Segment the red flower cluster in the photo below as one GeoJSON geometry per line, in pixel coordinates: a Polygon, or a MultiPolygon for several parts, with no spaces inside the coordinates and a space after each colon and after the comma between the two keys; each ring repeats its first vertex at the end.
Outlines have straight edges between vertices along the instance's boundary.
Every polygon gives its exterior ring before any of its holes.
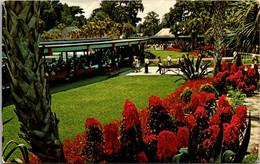
{"type": "Polygon", "coordinates": [[[177,136],[178,149],[188,147],[189,133],[189,131],[187,127],[181,127],[178,129],[177,136]]]}
{"type": "Polygon", "coordinates": [[[224,61],[222,64],[222,72],[219,72],[213,79],[213,84],[220,94],[225,94],[227,89],[226,85],[227,86],[230,86],[234,88],[232,89],[241,88],[244,93],[249,94],[253,92],[257,83],[259,80],[259,75],[258,71],[257,66],[254,66],[254,68],[250,68],[252,67],[248,65],[246,69],[244,65],[239,66],[233,65],[226,66],[226,64],[224,61]]]}
{"type": "Polygon", "coordinates": [[[143,151],[141,152],[137,155],[138,161],[140,163],[147,163],[148,161],[148,160],[144,152],[143,151]]]}
{"type": "Polygon", "coordinates": [[[188,52],[190,55],[199,56],[200,53],[198,52],[188,52]]]}
{"type": "Polygon", "coordinates": [[[126,131],[129,128],[133,127],[135,124],[135,126],[139,124],[140,124],[139,116],[138,113],[137,109],[134,104],[134,103],[128,100],[126,100],[124,107],[125,107],[123,112],[122,114],[125,120],[124,121],[125,127],[124,127],[126,131]]]}
{"type": "Polygon", "coordinates": [[[105,131],[104,132],[105,136],[105,140],[104,153],[108,154],[109,155],[114,154],[112,153],[117,153],[120,148],[120,143],[118,139],[119,135],[118,130],[118,126],[114,123],[109,123],[104,126],[105,131]]]}
{"type": "Polygon", "coordinates": [[[156,139],[156,135],[154,134],[152,134],[148,136],[143,139],[144,143],[150,143],[154,140],[156,139]]]}
{"type": "Polygon", "coordinates": [[[189,128],[193,129],[193,127],[197,126],[197,124],[193,115],[190,114],[186,116],[186,120],[189,128]]]}
{"type": "Polygon", "coordinates": [[[158,107],[162,105],[162,101],[160,97],[152,95],[151,97],[150,95],[149,102],[150,107],[158,108],[158,107]]]}
{"type": "Polygon", "coordinates": [[[190,103],[193,110],[194,111],[199,107],[204,107],[205,105],[205,101],[203,101],[203,97],[199,94],[193,94],[191,95],[191,99],[190,103]]]}
{"type": "Polygon", "coordinates": [[[205,109],[202,107],[197,107],[197,108],[194,114],[196,119],[201,118],[208,117],[208,115],[206,113],[205,109]]]}
{"type": "Polygon", "coordinates": [[[221,121],[220,122],[220,118],[218,114],[214,114],[211,119],[211,120],[209,124],[212,125],[219,125],[221,121]]]}
{"type": "Polygon", "coordinates": [[[167,48],[164,50],[173,51],[179,51],[177,52],[182,51],[180,49],[176,48],[167,48]]]}
{"type": "Polygon", "coordinates": [[[92,127],[96,127],[101,126],[101,124],[98,119],[91,117],[93,118],[88,118],[85,123],[85,127],[88,128],[92,126],[92,127]]]}
{"type": "Polygon", "coordinates": [[[77,156],[73,159],[73,163],[85,163],[83,158],[79,156],[77,156]]]}
{"type": "Polygon", "coordinates": [[[177,141],[176,137],[174,133],[170,131],[168,131],[162,130],[164,131],[160,132],[157,138],[158,139],[157,150],[157,155],[161,161],[162,160],[166,162],[170,157],[171,157],[177,153],[177,148],[176,141],[177,141]]]}

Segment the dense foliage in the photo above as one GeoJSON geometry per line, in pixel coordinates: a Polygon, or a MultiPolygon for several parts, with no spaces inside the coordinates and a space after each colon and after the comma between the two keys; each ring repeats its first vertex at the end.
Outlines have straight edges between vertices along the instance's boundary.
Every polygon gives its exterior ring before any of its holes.
{"type": "Polygon", "coordinates": [[[259,73],[256,65],[253,66],[253,68],[249,65],[245,67],[244,65],[237,66],[230,63],[228,64],[225,62],[222,63],[221,71],[213,79],[213,85],[217,90],[220,94],[226,94],[228,90],[228,87],[232,87],[234,89],[241,89],[245,94],[249,95],[253,93],[256,87],[259,80],[259,73]]]}

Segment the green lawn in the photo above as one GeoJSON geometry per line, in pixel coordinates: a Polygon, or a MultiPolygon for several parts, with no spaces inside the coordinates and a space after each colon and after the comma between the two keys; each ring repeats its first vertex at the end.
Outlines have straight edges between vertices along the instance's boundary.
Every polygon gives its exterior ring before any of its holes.
{"type": "Polygon", "coordinates": [[[157,56],[160,56],[162,60],[167,58],[168,54],[169,56],[170,54],[172,59],[177,59],[179,55],[181,57],[183,55],[188,53],[186,52],[171,51],[163,50],[146,50],[149,52],[155,55],[157,59],[157,56]]]}
{"type": "MultiPolygon", "coordinates": [[[[113,120],[122,118],[122,113],[125,101],[128,99],[136,104],[138,110],[142,109],[148,105],[148,98],[152,95],[156,95],[162,98],[171,93],[181,85],[184,81],[174,82],[178,77],[172,76],[119,76],[113,78],[90,84],[73,88],[69,90],[58,92],[52,94],[52,111],[56,113],[60,121],[59,126],[60,139],[63,141],[67,138],[72,138],[79,133],[83,133],[85,120],[90,117],[95,117],[99,119],[102,124],[113,120]]],[[[13,120],[4,126],[3,131],[3,135],[5,138],[5,142],[11,140],[15,140],[21,143],[25,143],[22,139],[18,138],[19,128],[19,123],[12,109],[14,109],[13,105],[5,107],[4,106],[2,116],[4,121],[11,117],[15,116],[13,120]]]]}

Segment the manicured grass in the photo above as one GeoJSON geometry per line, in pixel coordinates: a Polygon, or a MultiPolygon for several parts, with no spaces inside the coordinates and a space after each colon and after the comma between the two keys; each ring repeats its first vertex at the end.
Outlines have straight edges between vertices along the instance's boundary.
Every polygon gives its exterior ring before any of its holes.
{"type": "MultiPolygon", "coordinates": [[[[98,118],[102,124],[117,119],[122,119],[122,113],[125,101],[128,99],[136,104],[138,110],[142,109],[148,105],[148,100],[151,95],[156,95],[163,98],[178,88],[185,81],[173,82],[179,77],[173,76],[120,76],[87,85],[60,92],[52,93],[52,111],[55,112],[60,121],[59,124],[59,132],[61,141],[63,141],[67,138],[72,138],[79,133],[83,133],[85,128],[84,125],[86,119],[90,117],[98,118]]],[[[4,121],[11,117],[15,116],[13,120],[4,126],[3,136],[5,137],[5,142],[11,140],[15,140],[20,143],[24,143],[24,141],[18,137],[19,129],[19,123],[12,109],[14,109],[14,105],[4,107],[2,115],[4,121]]]]}
{"type": "Polygon", "coordinates": [[[162,60],[167,58],[167,56],[171,55],[172,60],[173,59],[177,59],[179,55],[181,57],[183,57],[181,56],[188,53],[186,52],[171,51],[165,50],[146,50],[149,52],[155,55],[157,59],[158,56],[160,56],[162,60]]]}

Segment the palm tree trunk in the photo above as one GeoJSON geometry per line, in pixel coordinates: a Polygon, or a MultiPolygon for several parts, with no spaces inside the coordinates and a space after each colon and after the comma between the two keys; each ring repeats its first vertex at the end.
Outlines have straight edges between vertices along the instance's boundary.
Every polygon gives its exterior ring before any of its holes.
{"type": "Polygon", "coordinates": [[[220,71],[220,67],[222,58],[222,47],[225,45],[223,44],[224,38],[224,34],[223,25],[225,10],[225,1],[214,1],[214,10],[215,14],[214,21],[215,23],[214,28],[215,26],[214,35],[214,52],[215,50],[214,59],[214,76],[220,71]]]}
{"type": "Polygon", "coordinates": [[[31,145],[31,151],[36,155],[44,162],[66,162],[63,152],[62,144],[59,138],[58,129],[58,123],[59,121],[56,117],[55,113],[51,113],[51,98],[44,74],[44,64],[39,52],[39,42],[38,23],[40,7],[40,1],[5,1],[4,4],[6,26],[3,29],[3,41],[5,46],[4,50],[8,58],[8,68],[11,78],[11,92],[14,104],[16,109],[14,110],[21,124],[20,129],[24,134],[19,136],[21,137],[31,145]]]}

